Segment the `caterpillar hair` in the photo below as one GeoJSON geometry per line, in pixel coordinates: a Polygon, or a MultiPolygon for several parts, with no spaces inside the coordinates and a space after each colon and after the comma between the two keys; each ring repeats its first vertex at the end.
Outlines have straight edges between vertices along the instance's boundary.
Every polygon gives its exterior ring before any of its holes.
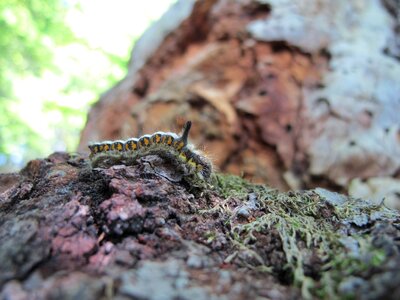
{"type": "Polygon", "coordinates": [[[202,179],[208,180],[212,172],[212,165],[210,160],[188,143],[189,133],[192,125],[191,121],[187,121],[183,127],[182,133],[180,136],[172,132],[163,132],[159,131],[152,134],[147,134],[137,138],[130,138],[126,140],[106,141],[89,144],[90,153],[90,157],[93,167],[108,167],[115,164],[131,164],[139,158],[149,155],[158,155],[162,157],[173,157],[181,163],[185,164],[190,174],[196,174],[202,179]]]}

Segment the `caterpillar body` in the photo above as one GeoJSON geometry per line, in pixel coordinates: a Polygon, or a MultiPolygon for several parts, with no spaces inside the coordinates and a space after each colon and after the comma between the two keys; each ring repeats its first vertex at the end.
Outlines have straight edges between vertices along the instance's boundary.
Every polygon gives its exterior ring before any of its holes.
{"type": "Polygon", "coordinates": [[[106,141],[91,144],[88,146],[90,150],[90,158],[94,167],[103,164],[110,165],[123,162],[129,163],[141,157],[154,154],[169,158],[173,157],[186,165],[191,174],[196,174],[201,178],[206,180],[210,177],[212,170],[212,165],[210,160],[194,149],[192,145],[188,144],[188,137],[191,126],[191,120],[184,124],[182,136],[172,132],[163,132],[159,131],[152,134],[147,134],[137,138],[131,138],[126,140],[106,141]]]}

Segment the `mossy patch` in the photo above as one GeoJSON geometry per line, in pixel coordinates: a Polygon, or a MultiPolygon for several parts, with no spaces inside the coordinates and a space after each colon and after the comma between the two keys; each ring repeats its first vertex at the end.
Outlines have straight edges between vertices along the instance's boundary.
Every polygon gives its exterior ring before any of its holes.
{"type": "Polygon", "coordinates": [[[394,250],[383,243],[377,243],[377,237],[385,233],[388,241],[394,244],[399,232],[396,227],[400,220],[398,212],[387,208],[383,205],[373,205],[364,200],[348,198],[322,189],[307,191],[282,193],[262,185],[252,184],[237,176],[216,174],[213,178],[214,190],[225,199],[224,203],[219,203],[209,211],[203,211],[204,214],[217,212],[223,214],[229,229],[228,235],[234,250],[226,259],[227,262],[250,268],[257,272],[269,272],[284,283],[296,286],[301,289],[302,296],[309,299],[315,297],[328,298],[354,298],[359,289],[366,293],[371,286],[369,282],[374,274],[374,281],[381,275],[382,285],[385,285],[385,264],[392,260],[399,262],[399,251],[394,250]],[[388,227],[382,230],[382,222],[388,227]],[[378,219],[380,226],[376,228],[378,219]]]}

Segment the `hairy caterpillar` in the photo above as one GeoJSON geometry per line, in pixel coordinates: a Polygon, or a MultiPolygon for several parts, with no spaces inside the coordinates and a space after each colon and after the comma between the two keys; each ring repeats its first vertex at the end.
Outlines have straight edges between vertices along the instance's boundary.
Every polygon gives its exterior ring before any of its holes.
{"type": "Polygon", "coordinates": [[[208,179],[212,171],[212,166],[210,160],[205,157],[195,150],[192,145],[188,144],[188,137],[191,126],[191,120],[184,125],[182,135],[180,136],[172,132],[156,132],[150,135],[144,135],[138,138],[131,138],[127,140],[105,141],[88,145],[90,152],[90,157],[92,161],[92,165],[95,167],[99,165],[110,165],[120,163],[131,163],[138,158],[155,154],[163,157],[174,158],[185,164],[190,173],[196,174],[203,179],[208,179]]]}

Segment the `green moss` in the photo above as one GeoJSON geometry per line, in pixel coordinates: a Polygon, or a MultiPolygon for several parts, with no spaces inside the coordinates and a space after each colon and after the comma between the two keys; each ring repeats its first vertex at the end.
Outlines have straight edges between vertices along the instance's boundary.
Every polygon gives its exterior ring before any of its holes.
{"type": "Polygon", "coordinates": [[[206,243],[212,243],[216,238],[216,232],[212,231],[207,231],[204,236],[204,237],[206,241],[206,243]]]}
{"type": "Polygon", "coordinates": [[[233,196],[243,198],[247,197],[249,191],[252,186],[249,182],[240,177],[232,175],[226,175],[214,173],[211,179],[213,185],[220,195],[226,198],[233,196]]]}
{"type": "Polygon", "coordinates": [[[276,266],[266,264],[259,253],[260,249],[251,246],[257,241],[256,233],[267,234],[273,230],[277,231],[283,247],[275,251],[283,251],[286,259],[286,264],[282,269],[288,271],[291,283],[300,288],[304,298],[309,299],[313,297],[332,298],[352,298],[352,294],[340,290],[340,284],[347,278],[367,273],[387,260],[384,251],[373,246],[371,237],[369,233],[354,233],[350,240],[342,239],[348,235],[337,230],[353,223],[361,227],[366,222],[371,222],[371,218],[389,219],[399,215],[383,206],[372,206],[361,200],[349,199],[337,205],[331,203],[313,191],[281,193],[264,186],[251,184],[239,177],[228,175],[216,174],[213,183],[216,192],[227,199],[212,209],[224,213],[230,224],[229,236],[237,252],[228,259],[233,261],[240,253],[244,253],[258,264],[257,268],[272,271],[276,266]],[[252,211],[258,211],[257,218],[248,218],[248,222],[238,222],[235,212],[238,208],[229,204],[230,199],[237,199],[240,205],[250,205],[250,194],[256,201],[256,207],[252,211]],[[307,274],[305,263],[309,262],[310,250],[318,256],[320,263],[319,269],[316,266],[313,276],[307,274]]]}

